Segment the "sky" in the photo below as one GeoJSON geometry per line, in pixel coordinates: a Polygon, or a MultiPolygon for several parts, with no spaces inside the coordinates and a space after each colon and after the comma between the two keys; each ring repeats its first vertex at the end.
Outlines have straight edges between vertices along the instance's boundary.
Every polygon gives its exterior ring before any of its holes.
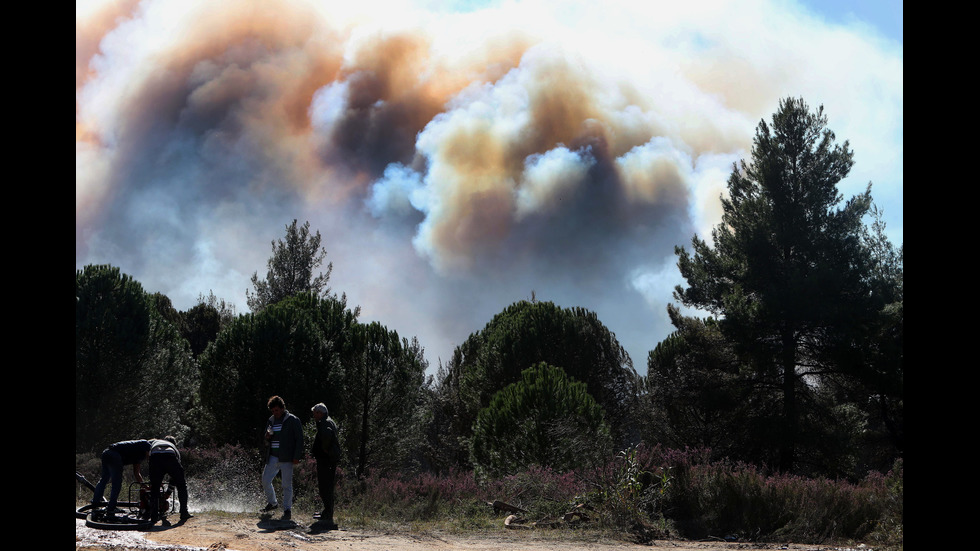
{"type": "Polygon", "coordinates": [[[345,2],[294,0],[109,0],[76,3],[76,265],[113,264],[184,311],[211,292],[245,314],[253,272],[264,278],[272,244],[295,218],[320,233],[333,270],[329,286],[361,309],[361,322],[379,321],[405,338],[418,337],[433,370],[451,357],[454,348],[510,304],[531,298],[594,311],[628,351],[639,374],[646,373],[646,354],[672,331],[666,311],[679,277],[674,246],[690,247],[692,236],[710,237],[733,164],[749,156],[755,127],[777,110],[779,99],[792,96],[825,109],[829,127],[854,150],[855,166],[839,187],[846,199],[869,185],[895,245],[903,243],[903,43],[901,2],[714,0],[699,2],[547,0],[410,0],[345,2]]]}

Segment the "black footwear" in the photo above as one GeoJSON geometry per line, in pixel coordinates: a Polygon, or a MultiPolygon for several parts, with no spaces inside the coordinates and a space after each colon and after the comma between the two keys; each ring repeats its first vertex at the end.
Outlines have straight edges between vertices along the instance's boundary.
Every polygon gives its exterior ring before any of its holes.
{"type": "Polygon", "coordinates": [[[187,520],[194,517],[193,516],[193,515],[186,511],[184,511],[180,513],[180,520],[182,521],[187,520]]]}
{"type": "Polygon", "coordinates": [[[260,512],[264,513],[272,511],[276,509],[278,505],[271,504],[267,504],[265,507],[260,510],[260,512]]]}
{"type": "Polygon", "coordinates": [[[291,520],[291,510],[289,509],[285,509],[282,516],[280,520],[286,521],[291,520]]]}
{"type": "Polygon", "coordinates": [[[99,519],[103,522],[114,523],[121,521],[117,515],[124,514],[124,511],[116,507],[111,508],[107,507],[104,509],[93,510],[93,517],[99,519]]]}
{"type": "Polygon", "coordinates": [[[313,517],[316,525],[322,528],[330,530],[337,529],[337,526],[333,520],[331,515],[325,511],[314,513],[313,517]]]}

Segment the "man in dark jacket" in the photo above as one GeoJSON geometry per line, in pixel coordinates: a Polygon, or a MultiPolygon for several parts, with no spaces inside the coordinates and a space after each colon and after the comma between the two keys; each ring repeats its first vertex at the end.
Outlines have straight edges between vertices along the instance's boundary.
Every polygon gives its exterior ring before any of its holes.
{"type": "Polygon", "coordinates": [[[169,475],[169,484],[177,490],[177,496],[180,503],[180,520],[184,521],[192,517],[188,509],[188,495],[184,471],[181,461],[180,454],[176,446],[176,439],[172,436],[168,436],[161,440],[150,440],[151,446],[149,458],[150,494],[150,515],[154,522],[164,514],[158,510],[163,479],[164,475],[169,475]]]}
{"type": "Polygon", "coordinates": [[[337,423],[328,414],[328,410],[325,404],[319,403],[312,408],[317,430],[312,447],[312,454],[316,460],[318,485],[319,493],[324,507],[317,522],[331,529],[338,528],[333,519],[334,503],[334,490],[336,475],[336,470],[340,457],[340,452],[337,423]]]}
{"type": "Polygon", "coordinates": [[[113,443],[103,451],[101,457],[101,477],[94,490],[93,505],[101,503],[104,498],[105,487],[111,480],[111,487],[109,501],[105,512],[107,520],[114,519],[118,496],[121,490],[123,467],[127,465],[133,465],[134,478],[142,484],[143,480],[140,470],[140,463],[148,457],[151,446],[148,440],[134,440],[113,443]]]}
{"type": "Polygon", "coordinates": [[[303,437],[302,424],[298,418],[286,410],[284,400],[278,396],[274,396],[269,399],[267,406],[272,414],[268,421],[265,434],[265,439],[268,446],[268,456],[262,477],[262,484],[268,502],[261,512],[270,512],[278,506],[275,492],[272,482],[277,474],[281,474],[283,493],[283,511],[282,520],[291,520],[291,508],[293,497],[293,487],[292,482],[294,465],[298,464],[303,454],[303,437]]]}

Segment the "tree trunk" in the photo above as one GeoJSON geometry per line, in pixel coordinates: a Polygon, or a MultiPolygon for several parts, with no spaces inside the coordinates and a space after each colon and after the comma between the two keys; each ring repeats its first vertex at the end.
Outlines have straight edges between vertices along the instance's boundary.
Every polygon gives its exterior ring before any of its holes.
{"type": "Polygon", "coordinates": [[[364,393],[362,401],[361,430],[361,436],[358,457],[358,463],[355,472],[357,479],[363,478],[366,467],[366,451],[368,438],[370,403],[370,394],[368,369],[365,365],[365,372],[364,393]]]}
{"type": "Polygon", "coordinates": [[[790,329],[785,329],[782,336],[782,352],[781,365],[783,378],[782,382],[783,406],[782,435],[780,445],[780,461],[779,468],[781,472],[788,473],[792,472],[795,466],[795,452],[798,428],[797,411],[796,380],[796,347],[795,332],[790,329]]]}

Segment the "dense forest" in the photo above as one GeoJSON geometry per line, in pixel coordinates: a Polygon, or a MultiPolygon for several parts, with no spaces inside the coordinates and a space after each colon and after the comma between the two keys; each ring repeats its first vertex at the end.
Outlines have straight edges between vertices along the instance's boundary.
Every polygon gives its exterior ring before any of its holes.
{"type": "Polygon", "coordinates": [[[903,247],[890,243],[870,190],[845,200],[837,187],[855,162],[848,142],[837,143],[821,107],[812,110],[802,99],[786,98],[770,121],[758,124],[750,158],[732,167],[722,218],[708,240],[697,237],[675,251],[685,284],[676,287],[669,312],[676,331],[660,343],[650,343],[645,376],[638,374],[630,357],[595,313],[579,307],[532,300],[507,305],[457,346],[449,362],[430,371],[421,343],[375,322],[361,323],[359,309],[328,286],[331,268],[317,232],[294,220],[272,248],[265,276],[253,275],[246,314],[209,292],[187,311],[177,311],[166,296],[150,292],[115,265],[89,265],[76,271],[76,452],[96,451],[112,441],[175,434],[184,446],[235,444],[257,448],[267,415],[265,400],[277,393],[304,422],[313,403],[325,402],[341,427],[345,470],[362,479],[375,473],[471,470],[481,476],[500,476],[543,465],[561,471],[604,459],[639,443],[705,451],[711,458],[743,462],[783,473],[858,479],[871,471],[885,472],[904,451],[903,398],[903,247]],[[681,305],[705,317],[681,314],[681,305]]]}

